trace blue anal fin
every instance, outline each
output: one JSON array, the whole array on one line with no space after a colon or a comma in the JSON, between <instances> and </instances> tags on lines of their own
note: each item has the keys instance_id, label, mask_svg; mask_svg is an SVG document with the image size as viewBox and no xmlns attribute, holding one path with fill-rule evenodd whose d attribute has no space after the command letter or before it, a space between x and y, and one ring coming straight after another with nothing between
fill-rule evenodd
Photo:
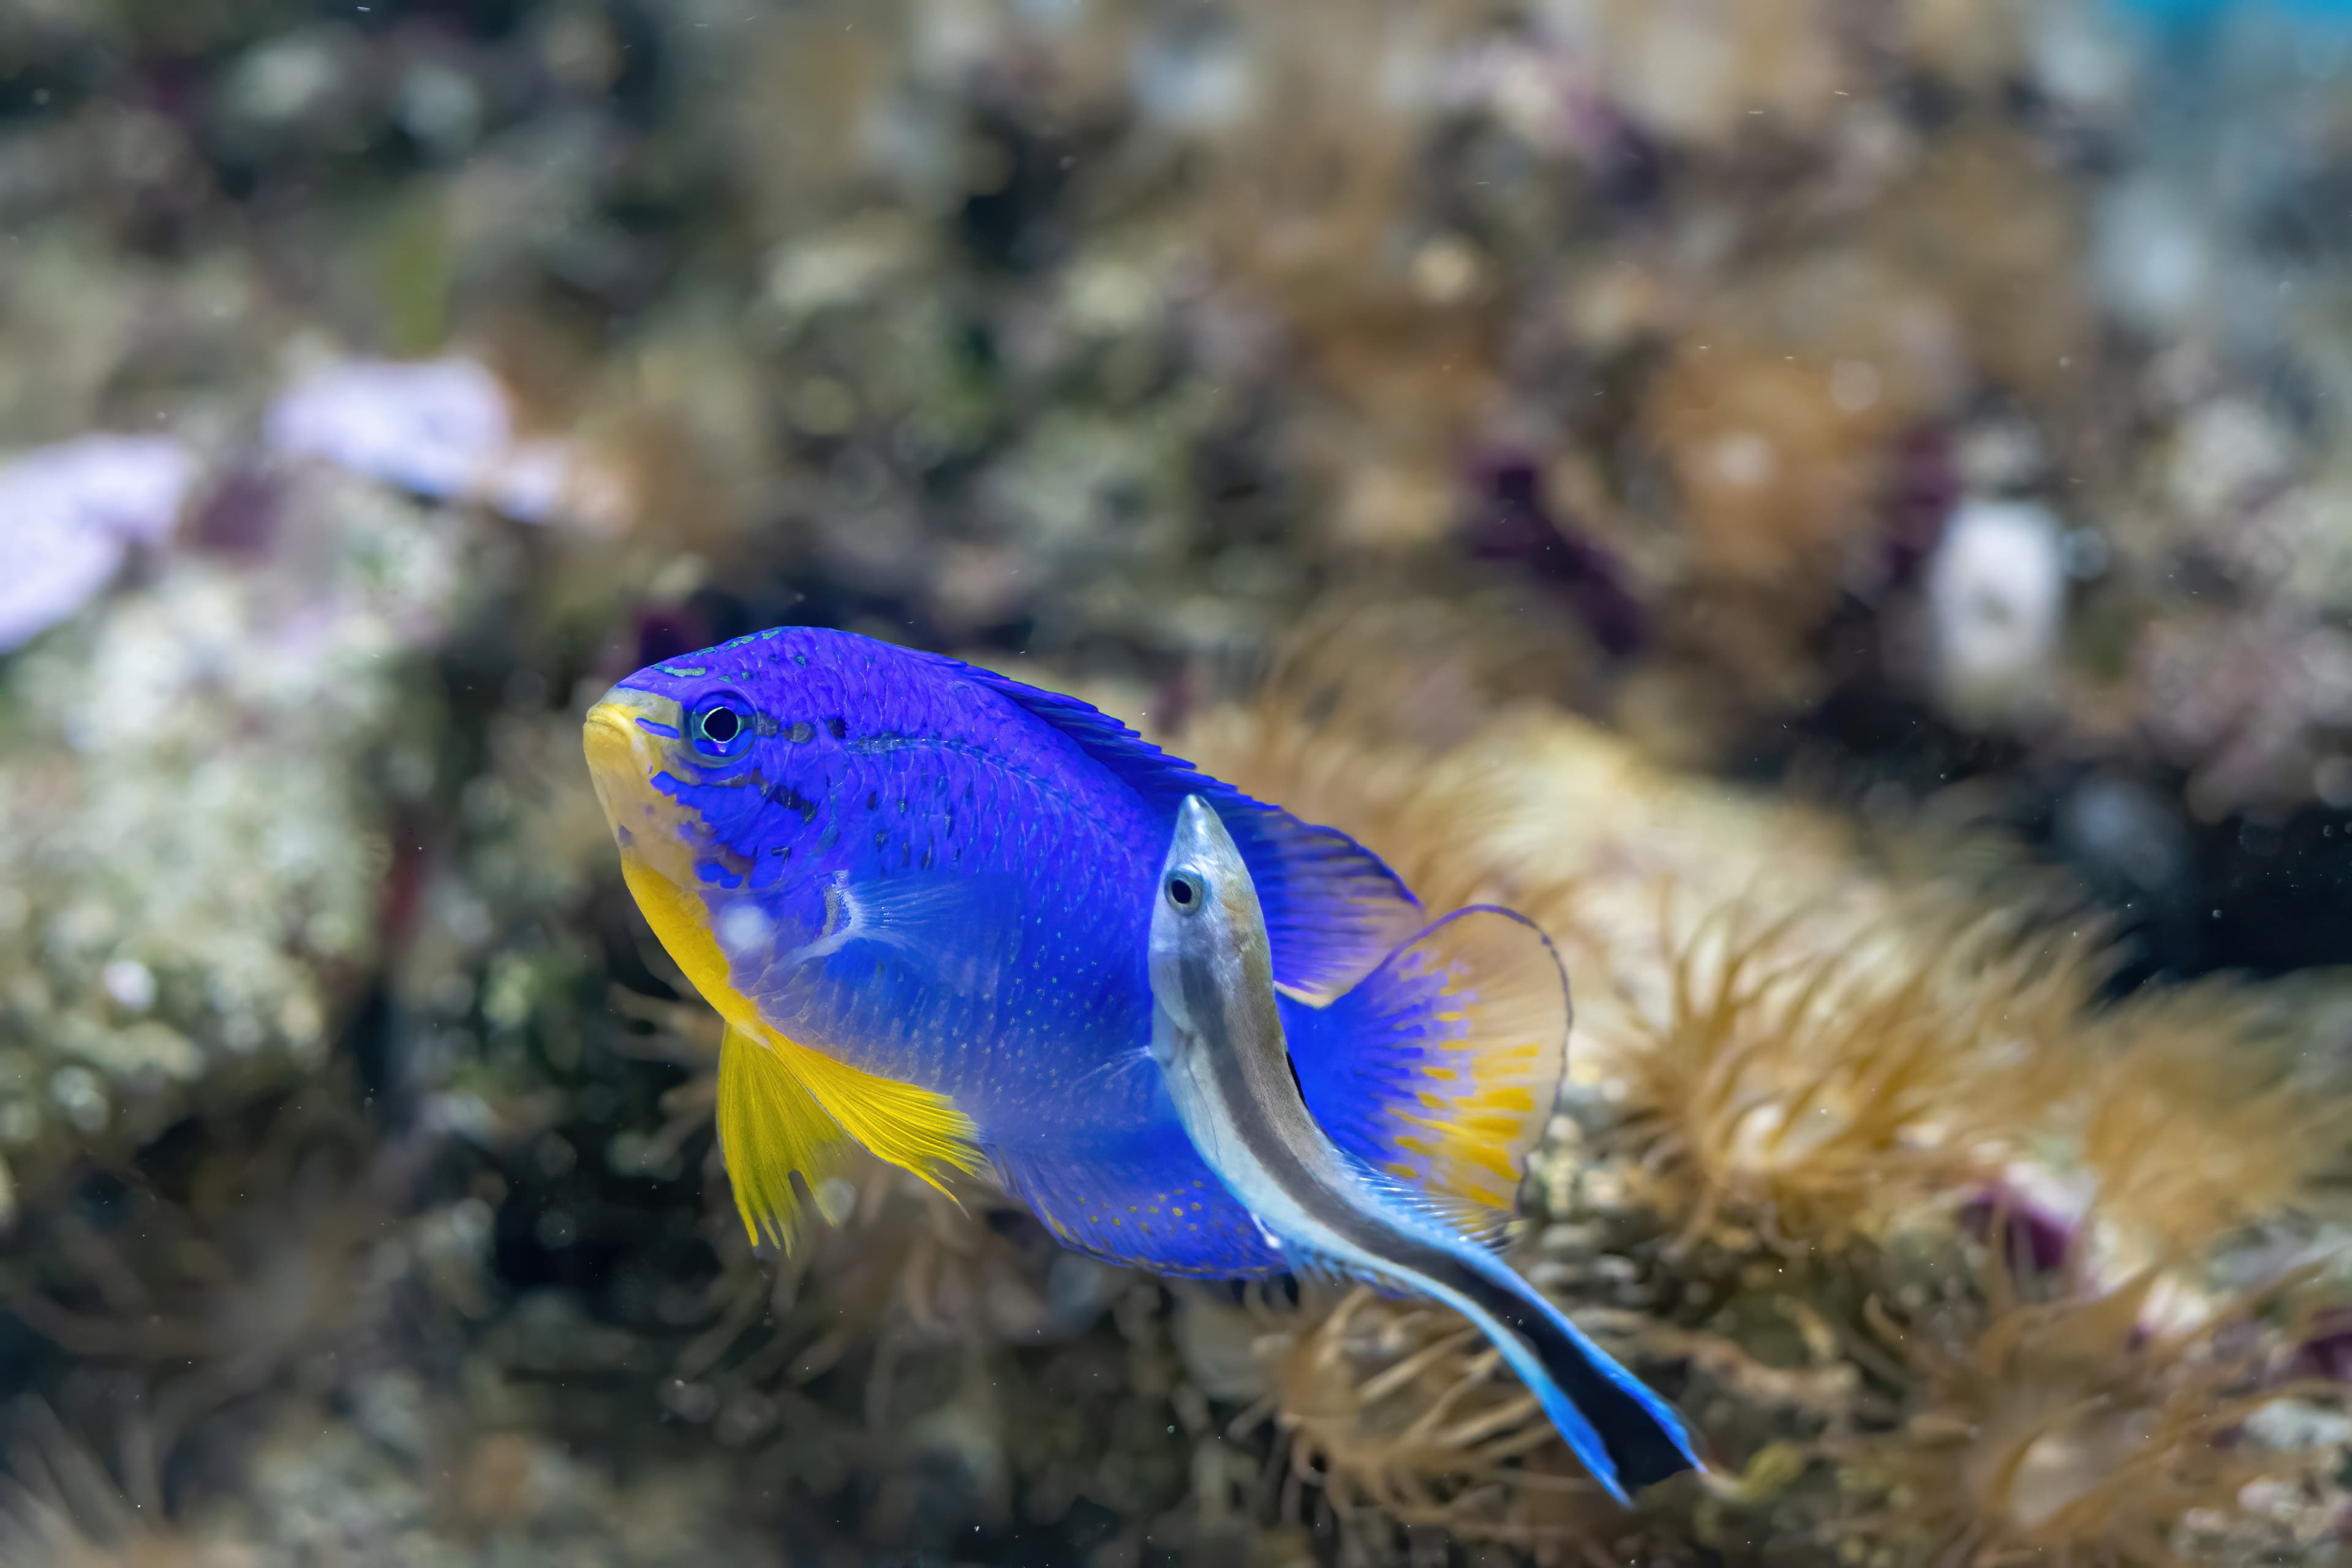
<instances>
[{"instance_id":1,"label":"blue anal fin","mask_svg":"<svg viewBox=\"0 0 2352 1568\"><path fill-rule=\"evenodd\" d=\"M1247 1209L1234 1198L1193 1149L1179 1125L1140 1129L1110 1149L991 1150L1003 1182L1064 1246L1115 1264L1171 1275L1223 1279L1262 1277L1285 1272L1290 1264Z\"/></svg>"}]
</instances>

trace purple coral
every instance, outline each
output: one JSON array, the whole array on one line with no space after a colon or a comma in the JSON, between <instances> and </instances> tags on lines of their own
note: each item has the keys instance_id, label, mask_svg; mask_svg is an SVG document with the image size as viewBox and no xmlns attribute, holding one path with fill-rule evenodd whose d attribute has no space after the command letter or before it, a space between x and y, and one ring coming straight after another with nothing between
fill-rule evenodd
<instances>
[{"instance_id":1,"label":"purple coral","mask_svg":"<svg viewBox=\"0 0 2352 1568\"><path fill-rule=\"evenodd\" d=\"M296 382L269 410L265 433L268 445L280 454L318 458L425 495L448 500L467 492L479 470L511 443L511 417L505 393L490 372L469 361L456 360L422 363L353 362L331 366Z\"/></svg>"},{"instance_id":2,"label":"purple coral","mask_svg":"<svg viewBox=\"0 0 2352 1568\"><path fill-rule=\"evenodd\" d=\"M2339 1309L2321 1313L2298 1347L2294 1361L2294 1371L2336 1382L2352 1382L2352 1310Z\"/></svg>"},{"instance_id":3,"label":"purple coral","mask_svg":"<svg viewBox=\"0 0 2352 1568\"><path fill-rule=\"evenodd\" d=\"M172 533L195 472L195 458L178 442L166 437L91 435L27 452L0 468L0 542L5 542L8 570L0 580L0 650L14 648L79 610L110 581L132 544L158 544Z\"/></svg>"},{"instance_id":4,"label":"purple coral","mask_svg":"<svg viewBox=\"0 0 2352 1568\"><path fill-rule=\"evenodd\" d=\"M2025 1184L2008 1183L1965 1204L1960 1215L1964 1228L1991 1247L1996 1225L2000 1232L2000 1253L2011 1272L2038 1277L2053 1274L2067 1266L2074 1255L2081 1228L2079 1215L2066 1214L2058 1203L2026 1190Z\"/></svg>"},{"instance_id":5,"label":"purple coral","mask_svg":"<svg viewBox=\"0 0 2352 1568\"><path fill-rule=\"evenodd\" d=\"M270 408L265 428L266 444L279 456L317 460L438 500L481 504L524 521L606 521L617 503L564 441L520 438L510 395L491 371L472 360L453 358L418 363L353 361L330 365L298 381Z\"/></svg>"},{"instance_id":6,"label":"purple coral","mask_svg":"<svg viewBox=\"0 0 2352 1568\"><path fill-rule=\"evenodd\" d=\"M1641 648L1646 627L1643 608L1626 586L1621 569L1606 551L1554 518L1542 493L1541 474L1532 459L1506 453L1480 464L1482 503L1468 530L1468 547L1475 558L1522 566L1539 583L1562 597L1603 650L1622 658Z\"/></svg>"},{"instance_id":7,"label":"purple coral","mask_svg":"<svg viewBox=\"0 0 2352 1568\"><path fill-rule=\"evenodd\" d=\"M1962 499L1962 479L1949 435L1928 426L1912 431L1895 445L1885 503L1887 570L1897 583L1913 582L1934 555L1951 516Z\"/></svg>"}]
</instances>

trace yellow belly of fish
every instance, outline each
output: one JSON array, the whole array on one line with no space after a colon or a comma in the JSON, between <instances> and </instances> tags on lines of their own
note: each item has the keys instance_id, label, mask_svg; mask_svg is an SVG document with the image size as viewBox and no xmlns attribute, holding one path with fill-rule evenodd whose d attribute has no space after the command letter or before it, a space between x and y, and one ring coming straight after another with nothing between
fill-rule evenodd
<instances>
[{"instance_id":1,"label":"yellow belly of fish","mask_svg":"<svg viewBox=\"0 0 2352 1568\"><path fill-rule=\"evenodd\" d=\"M857 1069L783 1036L762 1021L754 1004L732 986L728 961L711 931L703 900L625 849L621 858L626 885L667 952L728 1025L721 1049L717 1116L720 1144L740 1216L755 1245L764 1237L790 1248L800 1210L792 1178L796 1172L814 1196L844 1170L851 1141L943 1190L948 1169L974 1173L982 1164L974 1125L945 1095Z\"/></svg>"}]
</instances>

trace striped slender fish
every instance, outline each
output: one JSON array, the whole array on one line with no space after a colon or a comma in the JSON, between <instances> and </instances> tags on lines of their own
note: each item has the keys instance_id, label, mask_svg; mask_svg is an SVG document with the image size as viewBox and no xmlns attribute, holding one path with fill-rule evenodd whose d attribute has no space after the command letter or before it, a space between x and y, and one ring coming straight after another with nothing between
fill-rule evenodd
<instances>
[{"instance_id":1,"label":"striped slender fish","mask_svg":"<svg viewBox=\"0 0 2352 1568\"><path fill-rule=\"evenodd\" d=\"M1701 1463L1685 1425L1668 1405L1610 1357L1479 1239L1480 1220L1373 1169L1339 1148L1310 1112L1291 1062L1264 917L1248 867L1210 803L1197 795L1183 801L1154 901L1148 958L1154 1006L1151 1054L1192 1145L1296 1271L1354 1279L1439 1300L1470 1320L1529 1387L1572 1450L1618 1500ZM1389 967L1396 978L1385 1019L1408 1027L1431 1002L1432 974L1438 974L1437 951L1549 943L1521 918L1496 908L1472 908L1441 922ZM1565 1031L1566 984L1559 981L1556 1014L1524 1006L1522 1022Z\"/></svg>"}]
</instances>

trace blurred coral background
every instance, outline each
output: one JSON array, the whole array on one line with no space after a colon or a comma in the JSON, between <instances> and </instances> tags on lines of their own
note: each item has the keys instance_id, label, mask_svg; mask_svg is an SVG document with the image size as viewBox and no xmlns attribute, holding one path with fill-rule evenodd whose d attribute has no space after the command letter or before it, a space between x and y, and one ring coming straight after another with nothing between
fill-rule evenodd
<instances>
[{"instance_id":1,"label":"blurred coral background","mask_svg":"<svg viewBox=\"0 0 2352 1568\"><path fill-rule=\"evenodd\" d=\"M2018 1564L2328 1563L2352 1554L2352 4L2294 0L0 0L0 1568L187 1564ZM630 668L783 621L936 647L1085 696L1247 789L1360 835L1438 908L1497 897L1540 918L1569 959L1579 1007L1569 1086L1526 1188L1516 1261L1692 1415L1717 1465L1616 1510L1465 1326L1409 1301L1169 1284L1060 1253L1022 1210L869 1170L843 1224L785 1259L748 1251L709 1131L717 1028L627 900L578 749L584 705Z\"/></svg>"}]
</instances>

